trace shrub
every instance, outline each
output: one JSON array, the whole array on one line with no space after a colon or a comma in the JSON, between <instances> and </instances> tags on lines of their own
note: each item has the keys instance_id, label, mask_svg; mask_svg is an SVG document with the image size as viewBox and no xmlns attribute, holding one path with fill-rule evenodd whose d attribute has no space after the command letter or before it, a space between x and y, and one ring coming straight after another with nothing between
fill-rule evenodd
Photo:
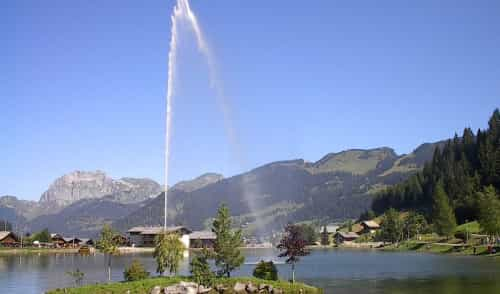
<instances>
[{"instance_id":1,"label":"shrub","mask_svg":"<svg viewBox=\"0 0 500 294\"><path fill-rule=\"evenodd\" d=\"M193 277L193 280L197 283L208 287L212 286L213 282L215 278L215 274L212 272L208 261L211 257L210 253L207 249L203 249L201 253L195 255L190 263L190 270Z\"/></svg>"},{"instance_id":2,"label":"shrub","mask_svg":"<svg viewBox=\"0 0 500 294\"><path fill-rule=\"evenodd\" d=\"M262 261L257 264L257 265L253 272L254 277L266 280L271 280L275 281L278 280L278 271L276 267L272 261L267 262L263 261Z\"/></svg>"},{"instance_id":3,"label":"shrub","mask_svg":"<svg viewBox=\"0 0 500 294\"><path fill-rule=\"evenodd\" d=\"M125 269L124 274L124 279L127 281L135 281L145 279L149 277L150 273L146 271L144 267L138 260L134 260L129 267Z\"/></svg>"}]
</instances>

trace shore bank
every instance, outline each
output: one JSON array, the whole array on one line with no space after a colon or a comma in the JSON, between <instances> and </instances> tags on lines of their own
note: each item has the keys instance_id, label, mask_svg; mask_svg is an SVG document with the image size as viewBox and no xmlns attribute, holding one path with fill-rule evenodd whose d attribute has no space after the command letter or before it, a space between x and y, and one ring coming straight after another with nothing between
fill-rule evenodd
<instances>
[{"instance_id":1,"label":"shore bank","mask_svg":"<svg viewBox=\"0 0 500 294\"><path fill-rule=\"evenodd\" d=\"M412 251L428 253L441 254L461 255L468 256L474 256L491 257L500 258L500 253L498 249L496 253L490 254L488 251L488 245L476 245L476 246L464 244L433 243L427 242L409 241L405 241L396 245L394 244L379 248L378 250L389 251Z\"/></svg>"},{"instance_id":2,"label":"shore bank","mask_svg":"<svg viewBox=\"0 0 500 294\"><path fill-rule=\"evenodd\" d=\"M28 247L24 248L0 248L0 256L3 255L13 255L34 254L77 254L78 252L78 248L43 248Z\"/></svg>"},{"instance_id":3,"label":"shore bank","mask_svg":"<svg viewBox=\"0 0 500 294\"><path fill-rule=\"evenodd\" d=\"M183 281L191 281L191 277L157 277L131 282L120 282L103 284L89 285L80 287L59 289L50 290L45 293L50 294L80 294L91 293L95 294L136 293L152 293L151 290L157 286L164 287L175 285ZM291 293L296 294L300 293L309 294L318 294L323 293L322 289L317 288L301 283L296 283L292 284L286 281L270 281L253 278L243 278L217 278L214 283L216 285L223 285L229 289L223 293L235 293L232 289L236 283L241 283L246 284L250 283L258 287L263 284L270 285L275 289L279 289L283 291L282 293ZM215 290L206 293L217 293ZM265 293L269 292L261 292Z\"/></svg>"}]
</instances>

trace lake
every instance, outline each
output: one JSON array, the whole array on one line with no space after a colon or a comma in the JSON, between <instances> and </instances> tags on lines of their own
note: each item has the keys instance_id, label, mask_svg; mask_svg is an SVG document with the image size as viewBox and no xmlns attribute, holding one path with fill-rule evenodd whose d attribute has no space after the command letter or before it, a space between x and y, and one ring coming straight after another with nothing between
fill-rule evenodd
<instances>
[{"instance_id":1,"label":"lake","mask_svg":"<svg viewBox=\"0 0 500 294\"><path fill-rule=\"evenodd\" d=\"M296 272L296 279L325 289L325 293L492 293L500 293L500 260L484 257L453 256L408 252L384 252L372 250L316 249L299 263ZM105 260L101 254L90 256L82 256L70 254L33 254L20 256L0 256L0 285L5 293L41 293L48 289L71 286L74 281L65 273L78 268L85 273L85 283L94 283L106 280ZM113 257L113 280L118 281L123 280L123 270L133 259L137 259L144 264L151 273L155 273L155 262L150 254L130 254ZM245 249L246 263L234 275L250 275L257 262L262 259L280 261L276 258L277 252L272 249ZM290 275L290 267L285 264L278 264L280 278L287 279ZM189 258L185 258L181 267L181 274L188 274Z\"/></svg>"}]
</instances>

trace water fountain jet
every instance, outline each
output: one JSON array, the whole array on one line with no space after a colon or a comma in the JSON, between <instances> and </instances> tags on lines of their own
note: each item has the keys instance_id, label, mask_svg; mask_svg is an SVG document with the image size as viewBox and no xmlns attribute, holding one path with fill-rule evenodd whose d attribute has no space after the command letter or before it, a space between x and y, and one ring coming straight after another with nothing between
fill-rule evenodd
<instances>
[{"instance_id":1,"label":"water fountain jet","mask_svg":"<svg viewBox=\"0 0 500 294\"><path fill-rule=\"evenodd\" d=\"M240 167L244 167L244 159L236 132L232 122L231 110L223 88L221 79L219 78L215 59L202 32L201 28L196 17L191 8L188 0L178 0L172 12L171 19L172 24L168 58L168 73L166 103L166 124L165 147L164 180L164 229L167 230L167 211L169 163L172 117L172 100L174 93L175 69L177 64L178 36L179 32L178 27L182 21L187 22L194 32L198 49L205 59L207 63L209 72L210 85L215 91L217 102L222 111L224 124L227 135L234 154ZM256 206L251 195L246 187L242 187L244 196L249 206L251 212L256 211Z\"/></svg>"}]
</instances>

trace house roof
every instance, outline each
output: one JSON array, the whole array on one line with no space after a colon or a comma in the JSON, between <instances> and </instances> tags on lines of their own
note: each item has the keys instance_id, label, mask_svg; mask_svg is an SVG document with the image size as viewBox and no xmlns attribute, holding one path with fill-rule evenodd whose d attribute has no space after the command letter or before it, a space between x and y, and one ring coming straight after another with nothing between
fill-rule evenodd
<instances>
[{"instance_id":1,"label":"house roof","mask_svg":"<svg viewBox=\"0 0 500 294\"><path fill-rule=\"evenodd\" d=\"M380 227L379 224L371 220L367 221L363 221L362 224L362 225L371 229L376 229Z\"/></svg>"},{"instance_id":2,"label":"house roof","mask_svg":"<svg viewBox=\"0 0 500 294\"><path fill-rule=\"evenodd\" d=\"M357 238L360 236L357 233L353 232L337 232L337 234L344 238Z\"/></svg>"},{"instance_id":3,"label":"house roof","mask_svg":"<svg viewBox=\"0 0 500 294\"><path fill-rule=\"evenodd\" d=\"M94 241L92 239L88 238L82 238L79 240L83 243L86 243L90 241Z\"/></svg>"},{"instance_id":4,"label":"house roof","mask_svg":"<svg viewBox=\"0 0 500 294\"><path fill-rule=\"evenodd\" d=\"M76 242L81 242L82 240L78 238L74 237L76 238L67 237L63 237L63 239L66 243L70 243L74 241L73 240Z\"/></svg>"},{"instance_id":5,"label":"house roof","mask_svg":"<svg viewBox=\"0 0 500 294\"><path fill-rule=\"evenodd\" d=\"M161 233L165 229L161 226L151 227L147 227L137 226L139 227L134 227L128 230L128 233L139 233L142 235L156 235ZM190 230L183 226L176 226L172 227L167 227L167 232L175 232L179 231L184 230L188 232L192 232Z\"/></svg>"},{"instance_id":6,"label":"house roof","mask_svg":"<svg viewBox=\"0 0 500 294\"><path fill-rule=\"evenodd\" d=\"M12 232L8 231L0 231L0 241L1 241L6 238L10 235L12 234L15 239L17 239L15 235Z\"/></svg>"},{"instance_id":7,"label":"house roof","mask_svg":"<svg viewBox=\"0 0 500 294\"><path fill-rule=\"evenodd\" d=\"M337 232L340 227L341 226L335 225L327 225L326 228L326 232L332 234L330 233L334 233ZM324 227L320 227L319 232L322 233L323 233Z\"/></svg>"},{"instance_id":8,"label":"house roof","mask_svg":"<svg viewBox=\"0 0 500 294\"><path fill-rule=\"evenodd\" d=\"M189 238L192 239L216 239L216 234L211 231L195 231L190 234L189 233Z\"/></svg>"}]
</instances>

